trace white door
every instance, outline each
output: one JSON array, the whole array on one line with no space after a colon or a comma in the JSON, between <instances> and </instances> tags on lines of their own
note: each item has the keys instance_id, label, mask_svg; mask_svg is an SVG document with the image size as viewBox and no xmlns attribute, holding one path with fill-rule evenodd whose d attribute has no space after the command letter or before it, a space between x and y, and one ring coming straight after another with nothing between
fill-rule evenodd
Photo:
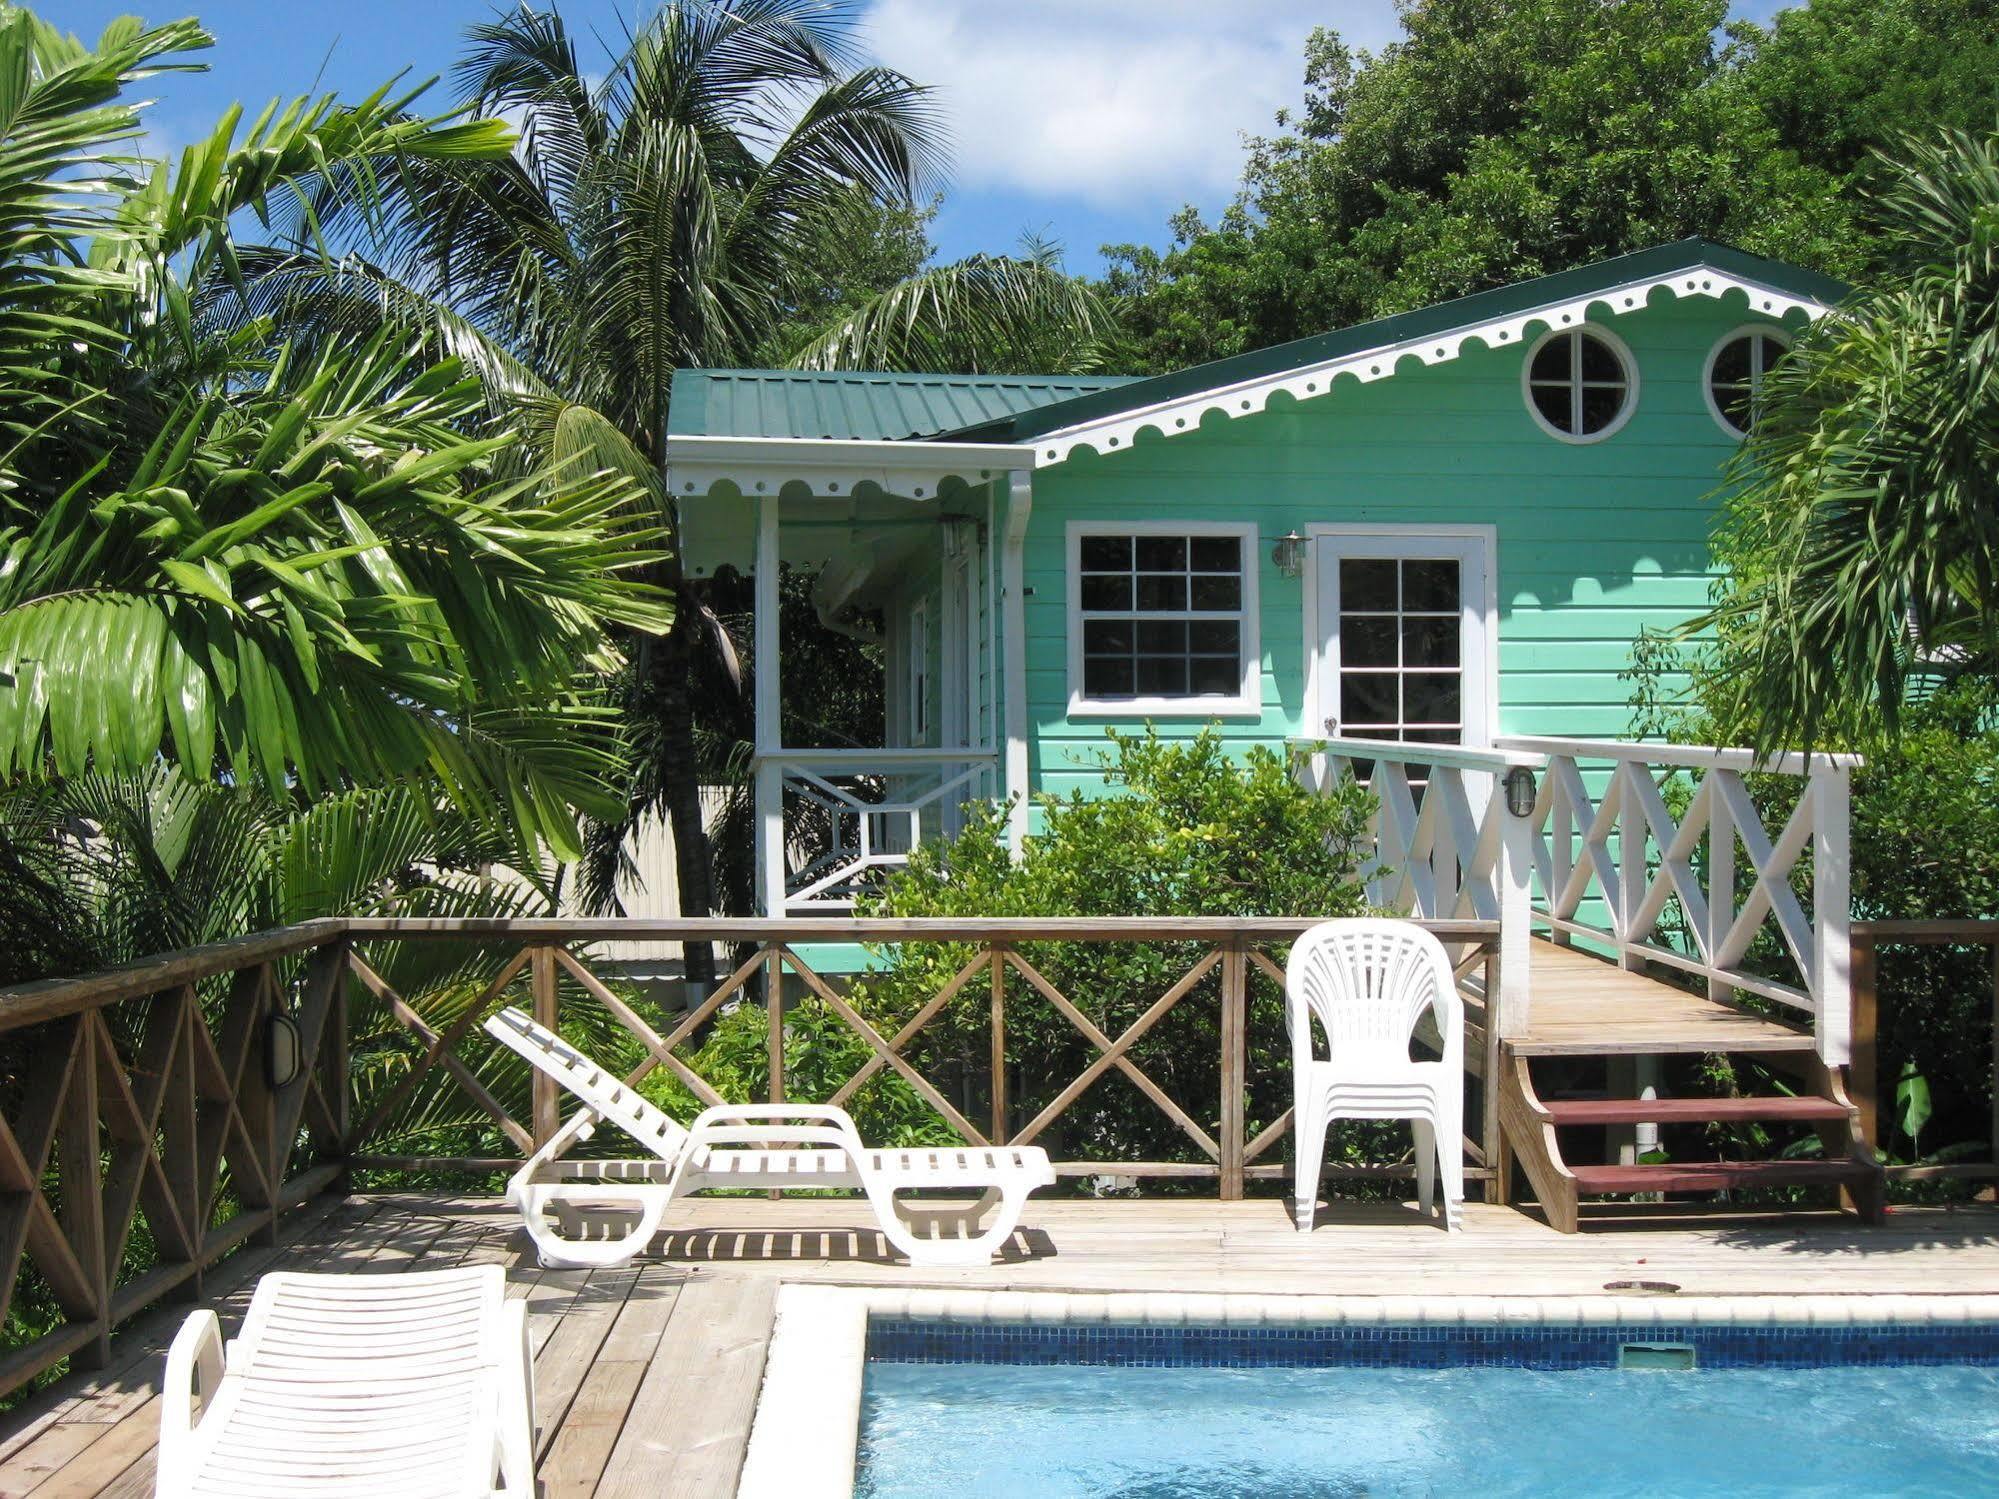
<instances>
[{"instance_id":1,"label":"white door","mask_svg":"<svg viewBox=\"0 0 1999 1499\"><path fill-rule=\"evenodd\" d=\"M1339 736L1480 746L1491 743L1497 701L1492 633L1490 533L1457 530L1345 531L1329 526L1315 531L1313 558L1319 651L1313 732Z\"/></svg>"}]
</instances>

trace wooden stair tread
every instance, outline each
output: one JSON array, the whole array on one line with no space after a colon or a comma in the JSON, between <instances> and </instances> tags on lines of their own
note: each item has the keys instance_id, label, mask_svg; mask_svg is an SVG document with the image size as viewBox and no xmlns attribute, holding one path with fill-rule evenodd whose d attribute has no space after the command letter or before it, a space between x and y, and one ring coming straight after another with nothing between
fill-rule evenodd
<instances>
[{"instance_id":1,"label":"wooden stair tread","mask_svg":"<svg viewBox=\"0 0 1999 1499\"><path fill-rule=\"evenodd\" d=\"M1864 1180L1873 1174L1870 1168L1856 1161L1844 1160L1701 1162L1570 1167L1579 1195L1715 1190L1758 1187L1840 1185Z\"/></svg>"},{"instance_id":2,"label":"wooden stair tread","mask_svg":"<svg viewBox=\"0 0 1999 1499\"><path fill-rule=\"evenodd\" d=\"M1557 1125L1607 1125L1649 1122L1838 1121L1849 1118L1849 1107L1830 1099L1819 1097L1774 1096L1770 1097L1707 1098L1544 1100L1542 1104Z\"/></svg>"}]
</instances>

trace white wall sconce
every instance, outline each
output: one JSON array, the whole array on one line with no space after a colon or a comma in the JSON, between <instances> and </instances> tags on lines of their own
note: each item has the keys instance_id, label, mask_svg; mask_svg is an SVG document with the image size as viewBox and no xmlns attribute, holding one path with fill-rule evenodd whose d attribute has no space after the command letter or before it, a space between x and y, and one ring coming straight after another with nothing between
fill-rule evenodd
<instances>
[{"instance_id":1,"label":"white wall sconce","mask_svg":"<svg viewBox=\"0 0 1999 1499\"><path fill-rule=\"evenodd\" d=\"M1276 541L1271 555L1273 563L1283 577L1295 579L1302 574L1305 558L1306 538L1294 528Z\"/></svg>"}]
</instances>

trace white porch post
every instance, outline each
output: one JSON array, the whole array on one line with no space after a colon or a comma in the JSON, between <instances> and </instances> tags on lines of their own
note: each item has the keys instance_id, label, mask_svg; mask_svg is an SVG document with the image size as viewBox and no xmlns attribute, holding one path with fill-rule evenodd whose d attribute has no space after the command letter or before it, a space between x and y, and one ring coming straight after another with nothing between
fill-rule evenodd
<instances>
[{"instance_id":1,"label":"white porch post","mask_svg":"<svg viewBox=\"0 0 1999 1499\"><path fill-rule=\"evenodd\" d=\"M1033 505L1032 470L1018 470L1009 474L1006 528L1002 560L1005 710L1004 792L1012 800L1009 818L1012 847L1018 857L1028 831L1028 768L1024 609L1024 540Z\"/></svg>"},{"instance_id":2,"label":"white porch post","mask_svg":"<svg viewBox=\"0 0 1999 1499\"><path fill-rule=\"evenodd\" d=\"M1525 1035L1529 1029L1531 1002L1530 952L1534 830L1537 822L1535 814L1516 816L1507 809L1503 780L1491 801L1492 812L1502 818L1499 881L1499 918L1498 993L1493 1020L1496 1035L1507 1038ZM1544 784L1539 795L1549 797L1553 787Z\"/></svg>"},{"instance_id":3,"label":"white porch post","mask_svg":"<svg viewBox=\"0 0 1999 1499\"><path fill-rule=\"evenodd\" d=\"M755 858L760 915L778 919L785 914L786 861L783 822L782 765L775 757L781 746L779 499L772 493L757 499L758 532L754 579L754 719L757 832Z\"/></svg>"},{"instance_id":4,"label":"white porch post","mask_svg":"<svg viewBox=\"0 0 1999 1499\"><path fill-rule=\"evenodd\" d=\"M1845 1066L1851 1059L1850 900L1850 770L1843 764L1821 764L1811 771L1814 915L1813 936L1816 950L1812 987L1816 1004L1817 1054L1829 1066Z\"/></svg>"}]
</instances>

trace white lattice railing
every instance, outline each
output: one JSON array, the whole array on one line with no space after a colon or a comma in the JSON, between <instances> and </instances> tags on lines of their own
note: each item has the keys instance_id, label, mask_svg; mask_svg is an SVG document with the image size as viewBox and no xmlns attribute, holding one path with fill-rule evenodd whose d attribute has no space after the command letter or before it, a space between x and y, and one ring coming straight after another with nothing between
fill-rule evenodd
<instances>
[{"instance_id":1,"label":"white lattice railing","mask_svg":"<svg viewBox=\"0 0 1999 1499\"><path fill-rule=\"evenodd\" d=\"M912 850L926 838L954 833L963 804L992 799L997 795L998 759L992 750L883 749L792 750L761 758L758 765L759 813L763 828L759 865L768 914L847 912L866 885L883 871L905 865Z\"/></svg>"},{"instance_id":2,"label":"white lattice railing","mask_svg":"<svg viewBox=\"0 0 1999 1499\"><path fill-rule=\"evenodd\" d=\"M1822 1058L1844 1064L1849 1054L1850 775L1857 756L1787 754L1760 761L1749 750L1514 736L1489 751L1342 738L1309 747L1305 773L1323 788L1359 766L1376 795L1369 894L1383 906L1419 917L1477 916L1502 921L1501 993L1495 1021L1501 1036L1526 1030L1530 1001L1524 940L1532 925L1600 949L1627 968L1651 962L1699 976L1717 1001L1750 992L1809 1014ZM1753 772L1799 779L1796 804L1773 837L1743 780ZM1508 812L1508 776L1516 771L1533 777L1532 809L1523 817ZM1764 932L1772 932L1784 977L1745 967Z\"/></svg>"}]
</instances>

